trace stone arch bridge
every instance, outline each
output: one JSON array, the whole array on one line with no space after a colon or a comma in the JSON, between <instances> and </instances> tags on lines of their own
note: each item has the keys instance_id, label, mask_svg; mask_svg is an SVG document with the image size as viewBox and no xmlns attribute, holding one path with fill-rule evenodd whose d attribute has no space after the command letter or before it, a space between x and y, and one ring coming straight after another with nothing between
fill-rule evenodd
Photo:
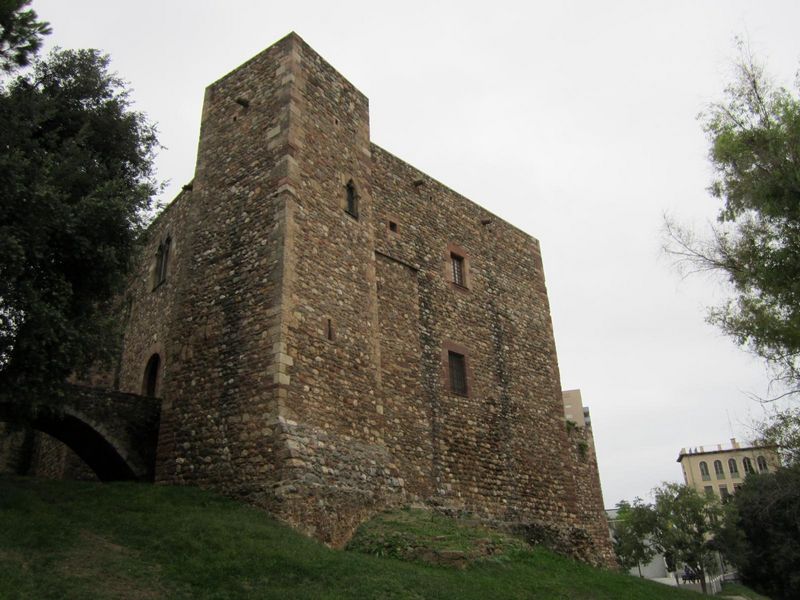
<instances>
[{"instance_id":1,"label":"stone arch bridge","mask_svg":"<svg viewBox=\"0 0 800 600\"><path fill-rule=\"evenodd\" d=\"M54 437L69 447L93 470L101 481L128 480L153 481L161 403L161 399L74 385L66 385L51 397L31 402L25 402L0 398L0 421L19 422Z\"/></svg>"}]
</instances>

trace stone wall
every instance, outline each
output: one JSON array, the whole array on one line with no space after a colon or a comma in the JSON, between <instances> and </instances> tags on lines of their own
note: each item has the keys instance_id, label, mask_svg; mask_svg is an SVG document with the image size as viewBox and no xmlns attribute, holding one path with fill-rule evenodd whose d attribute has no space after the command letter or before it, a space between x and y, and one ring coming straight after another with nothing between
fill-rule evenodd
<instances>
[{"instance_id":1,"label":"stone wall","mask_svg":"<svg viewBox=\"0 0 800 600\"><path fill-rule=\"evenodd\" d=\"M568 425L568 433L571 444L571 461L570 470L575 482L578 518L578 523L589 535L589 545L579 549L583 560L595 565L616 567L618 564L611 544L599 476L599 472L592 429L590 423L582 426L573 427Z\"/></svg>"},{"instance_id":2,"label":"stone wall","mask_svg":"<svg viewBox=\"0 0 800 600\"><path fill-rule=\"evenodd\" d=\"M34 442L32 432L28 429L18 424L13 424L9 422L0 421L0 473L7 474L24 474L29 470Z\"/></svg>"},{"instance_id":3,"label":"stone wall","mask_svg":"<svg viewBox=\"0 0 800 600\"><path fill-rule=\"evenodd\" d=\"M274 429L281 397L280 365L285 356L281 343L281 279L284 268L284 242L289 168L289 97L292 87L292 44L286 39L213 84L206 91L197 166L191 192L182 199L186 212L175 214L175 226L181 230L183 253L174 257L177 272L163 285L172 303L164 339L165 367L161 394L164 400L156 479L214 487L239 496L259 495L276 474ZM140 317L134 314L130 329L136 331L143 320L160 318L148 310Z\"/></svg>"},{"instance_id":4,"label":"stone wall","mask_svg":"<svg viewBox=\"0 0 800 600\"><path fill-rule=\"evenodd\" d=\"M540 523L595 541L595 514L580 497L573 443L565 431L558 370L539 242L370 142L368 99L293 33L207 88L194 182L152 226L150 242L129 291L128 326L118 380L122 390L141 391L146 361L157 352L163 361L157 392L163 399L156 479L211 487L265 507L283 519L335 546L345 541L359 522L384 507L420 501L502 522ZM468 393L452 393L447 377L448 349L466 356ZM168 235L173 240L166 281L153 289L154 252ZM464 286L452 283L451 252L464 259Z\"/></svg>"},{"instance_id":5,"label":"stone wall","mask_svg":"<svg viewBox=\"0 0 800 600\"><path fill-rule=\"evenodd\" d=\"M419 320L415 328L421 348L414 362L422 392L430 411L432 466L437 493L489 516L510 518L522 513L569 520L576 511L569 473L562 467L567 447L554 345L538 242L388 153L373 145L373 187L378 207L376 252L417 268ZM452 343L465 350L470 378L467 398L451 393L445 380L443 348ZM450 283L450 249L456 247L466 257L466 289ZM396 405L407 406L418 400L418 392L412 389L404 394L392 389ZM382 354L390 364L395 340L386 339ZM390 221L398 224L395 233L388 226Z\"/></svg>"}]
</instances>

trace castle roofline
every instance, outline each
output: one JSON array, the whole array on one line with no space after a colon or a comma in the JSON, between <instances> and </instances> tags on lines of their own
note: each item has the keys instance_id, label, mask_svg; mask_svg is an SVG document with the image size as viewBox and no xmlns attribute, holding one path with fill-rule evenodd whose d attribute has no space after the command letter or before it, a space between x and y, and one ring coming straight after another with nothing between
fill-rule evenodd
<instances>
[{"instance_id":1,"label":"castle roofline","mask_svg":"<svg viewBox=\"0 0 800 600\"><path fill-rule=\"evenodd\" d=\"M370 141L371 150L377 150L387 155L418 173L421 179L431 183L442 188L448 192L473 205L486 213L486 216L498 221L510 229L514 230L527 237L537 244L541 244L537 237L514 225L491 211L477 201L467 197L438 180L402 158L380 146L374 142Z\"/></svg>"},{"instance_id":2,"label":"castle roofline","mask_svg":"<svg viewBox=\"0 0 800 600\"><path fill-rule=\"evenodd\" d=\"M368 103L368 97L339 71L334 67L303 39L300 35L293 31L286 35L262 50L244 62L240 64L207 86L209 88L214 87L226 79L252 63L257 61L264 55L275 47L287 44L302 46L333 71L344 81L349 84L358 95L362 97L364 101Z\"/></svg>"}]
</instances>

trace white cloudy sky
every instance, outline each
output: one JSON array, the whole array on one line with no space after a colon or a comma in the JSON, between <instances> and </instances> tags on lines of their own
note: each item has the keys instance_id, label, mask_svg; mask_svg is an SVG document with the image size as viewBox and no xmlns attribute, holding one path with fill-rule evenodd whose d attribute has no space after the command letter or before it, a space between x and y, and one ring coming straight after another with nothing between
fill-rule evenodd
<instances>
[{"instance_id":1,"label":"white cloudy sky","mask_svg":"<svg viewBox=\"0 0 800 600\"><path fill-rule=\"evenodd\" d=\"M132 84L137 107L158 122L164 149L158 161L159 177L171 181L166 200L192 178L204 87L289 32L294 30L370 98L372 140L541 240L564 389L581 388L585 404L591 407L606 506L647 492L662 481L680 479L676 457L681 446L711 444L749 435L748 422L762 412L746 393L766 394L768 378L762 366L704 322L704 306L721 300L723 291L709 279L682 281L660 254L660 227L665 211L700 225L714 216L719 205L705 192L712 173L707 161L707 142L695 117L707 102L718 98L731 75L735 36L744 37L780 83L791 86L800 63L800 3L793 1L642 1L455 2L303 1L34 0L33 7L54 26L47 45L100 48L112 55L114 69Z\"/></svg>"}]
</instances>

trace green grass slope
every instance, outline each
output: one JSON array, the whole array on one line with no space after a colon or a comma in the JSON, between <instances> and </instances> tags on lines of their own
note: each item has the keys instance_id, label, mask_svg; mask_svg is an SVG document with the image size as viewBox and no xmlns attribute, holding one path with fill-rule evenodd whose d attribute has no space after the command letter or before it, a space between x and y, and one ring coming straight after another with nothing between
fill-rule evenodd
<instances>
[{"instance_id":1,"label":"green grass slope","mask_svg":"<svg viewBox=\"0 0 800 600\"><path fill-rule=\"evenodd\" d=\"M527 550L510 540L461 531L455 535L462 551L490 543L492 556L473 562L463 569L377 556L371 542L399 535L405 549L408 539L391 528L418 527L418 521L390 526L385 519L362 534L360 551L334 551L298 534L262 512L198 489L132 484L100 484L0 477L0 599L159 599L310 598L427 598L486 599L505 598L644 600L699 598L697 594L680 591L625 575L594 569L539 549ZM447 526L437 521L418 533L444 545L449 545Z\"/></svg>"}]
</instances>

